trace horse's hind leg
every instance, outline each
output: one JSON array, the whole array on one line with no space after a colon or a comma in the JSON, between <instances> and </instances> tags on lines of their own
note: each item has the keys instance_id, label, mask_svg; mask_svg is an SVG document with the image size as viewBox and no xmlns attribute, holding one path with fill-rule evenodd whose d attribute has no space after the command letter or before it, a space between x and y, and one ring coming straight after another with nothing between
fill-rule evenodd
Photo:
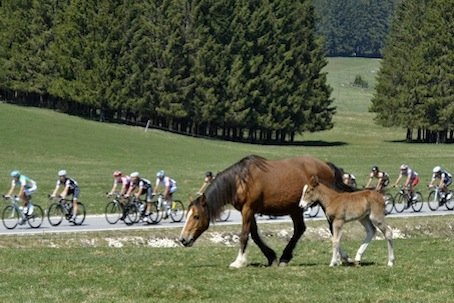
<instances>
[{"instance_id":1,"label":"horse's hind leg","mask_svg":"<svg viewBox=\"0 0 454 303\"><path fill-rule=\"evenodd\" d=\"M359 221L361 222L361 223L364 227L366 231L366 236L363 242L357 252L355 258L355 263L359 265L361 262L362 256L367 248L370 242L374 237L376 233L376 229L369 218L367 217Z\"/></svg>"},{"instance_id":2,"label":"horse's hind leg","mask_svg":"<svg viewBox=\"0 0 454 303\"><path fill-rule=\"evenodd\" d=\"M251 237L266 257L268 261L268 265L271 266L271 265L276 262L277 256L274 250L269 247L261 238L258 232L258 229L255 217L252 218L250 227Z\"/></svg>"},{"instance_id":3,"label":"horse's hind leg","mask_svg":"<svg viewBox=\"0 0 454 303\"><path fill-rule=\"evenodd\" d=\"M294 228L294 232L292 237L285 248L281 257L279 265L283 266L287 265L289 261L293 258L293 251L298 241L306 230L306 227L304 221L303 212L302 208L296 212L290 215L293 221Z\"/></svg>"},{"instance_id":4,"label":"horse's hind leg","mask_svg":"<svg viewBox=\"0 0 454 303\"><path fill-rule=\"evenodd\" d=\"M373 222L376 227L382 232L384 236L387 241L388 251L388 263L387 265L391 267L394 265L395 259L393 245L393 233L390 227L384 222L384 219Z\"/></svg>"}]
</instances>

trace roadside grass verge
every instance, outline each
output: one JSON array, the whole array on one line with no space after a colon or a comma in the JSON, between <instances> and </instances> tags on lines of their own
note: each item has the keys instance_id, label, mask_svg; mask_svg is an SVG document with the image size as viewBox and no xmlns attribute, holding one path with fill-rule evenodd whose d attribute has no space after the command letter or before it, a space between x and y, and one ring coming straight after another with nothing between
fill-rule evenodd
<instances>
[{"instance_id":1,"label":"roadside grass verge","mask_svg":"<svg viewBox=\"0 0 454 303\"><path fill-rule=\"evenodd\" d=\"M454 232L454 221L452 216L432 217L400 219L388 218L388 222L392 227L396 237L395 242L396 264L393 269L386 266L387 255L386 244L380 237L372 242L365 254L362 267L341 266L333 269L328 266L331 254L331 246L325 221L307 221L308 229L295 252L295 257L287 267L265 267L265 258L252 242L249 247L249 267L239 270L230 270L227 265L235 259L238 248L237 239L240 230L240 225L216 225L211 227L191 249L178 246L159 247L150 243L175 243L180 229L155 229L151 230L66 234L43 234L39 236L0 236L0 274L0 302L241 302L448 302L452 299L453 287L451 282L454 277L452 270L454 244L451 240ZM280 253L291 235L291 224L260 224L262 235L268 244ZM361 227L357 222L346 225L343 246L353 257L364 235ZM115 245L113 240L122 242L123 246Z\"/></svg>"}]
</instances>

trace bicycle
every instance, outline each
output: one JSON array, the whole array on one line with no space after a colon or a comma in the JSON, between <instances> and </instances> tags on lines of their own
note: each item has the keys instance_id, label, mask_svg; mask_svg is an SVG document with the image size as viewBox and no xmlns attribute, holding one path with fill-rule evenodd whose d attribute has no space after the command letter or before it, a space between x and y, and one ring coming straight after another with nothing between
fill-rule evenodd
<instances>
[{"instance_id":1,"label":"bicycle","mask_svg":"<svg viewBox=\"0 0 454 303\"><path fill-rule=\"evenodd\" d=\"M48 221L51 226L57 226L61 224L64 218L75 225L82 225L84 221L86 216L86 212L85 207L83 203L77 200L77 213L75 219L71 220L73 213L73 203L72 199L64 199L60 197L53 197L49 196L49 199L54 202L50 204L47 214Z\"/></svg>"},{"instance_id":2,"label":"bicycle","mask_svg":"<svg viewBox=\"0 0 454 303\"><path fill-rule=\"evenodd\" d=\"M141 221L145 221L145 218L147 218L146 223L151 224L156 224L160 222L162 218L161 213L157 207L157 203L151 201L149 208L149 214L146 213L147 202L136 197L132 196L128 202L125 207L125 211L127 220L131 220L132 223L138 223Z\"/></svg>"},{"instance_id":3,"label":"bicycle","mask_svg":"<svg viewBox=\"0 0 454 303\"><path fill-rule=\"evenodd\" d=\"M2 222L4 226L8 229L14 229L18 225L23 225L26 221L31 228L39 228L43 221L44 213L40 205L29 202L32 206L30 211L30 207L26 213L23 213L25 209L19 205L20 198L16 196L10 197L3 195L3 199L6 201L10 201L10 205L8 205L3 209L2 216Z\"/></svg>"},{"instance_id":4,"label":"bicycle","mask_svg":"<svg viewBox=\"0 0 454 303\"><path fill-rule=\"evenodd\" d=\"M411 206L414 212L420 212L423 206L423 201L422 196L420 192L413 192L413 195L410 194L409 190L405 188L401 188L395 196L393 206L396 212L399 213L403 212L406 208L407 210Z\"/></svg>"},{"instance_id":5,"label":"bicycle","mask_svg":"<svg viewBox=\"0 0 454 303\"><path fill-rule=\"evenodd\" d=\"M453 192L450 190L446 193L441 192L441 190L438 186L434 186L433 190L429 192L428 199L428 205L431 210L434 211L438 210L438 208L444 205L448 210L452 210L454 209L454 205ZM449 196L449 199L446 198Z\"/></svg>"},{"instance_id":6,"label":"bicycle","mask_svg":"<svg viewBox=\"0 0 454 303\"><path fill-rule=\"evenodd\" d=\"M317 216L320 210L320 204L316 203L317 204L312 205L308 210L304 212L304 215L307 217L312 218Z\"/></svg>"},{"instance_id":7,"label":"bicycle","mask_svg":"<svg viewBox=\"0 0 454 303\"><path fill-rule=\"evenodd\" d=\"M216 220L219 222L225 222L229 220L231 213L231 209L227 207L222 211L223 212L219 215L221 216Z\"/></svg>"},{"instance_id":8,"label":"bicycle","mask_svg":"<svg viewBox=\"0 0 454 303\"><path fill-rule=\"evenodd\" d=\"M112 200L107 203L105 209L105 217L106 221L110 224L116 224L120 219L127 225L131 225L138 221L137 220L139 213L137 210L136 205L131 203L121 195L119 193L115 193ZM109 198L111 197L108 194L105 195Z\"/></svg>"},{"instance_id":9,"label":"bicycle","mask_svg":"<svg viewBox=\"0 0 454 303\"><path fill-rule=\"evenodd\" d=\"M153 201L153 202L157 207L158 211L162 214L161 217L163 219L167 219L169 216L173 222L180 222L182 221L184 217L185 209L184 204L179 200L173 200L170 206L168 202L168 201L165 200L162 194L158 194L157 196L157 200Z\"/></svg>"}]
</instances>

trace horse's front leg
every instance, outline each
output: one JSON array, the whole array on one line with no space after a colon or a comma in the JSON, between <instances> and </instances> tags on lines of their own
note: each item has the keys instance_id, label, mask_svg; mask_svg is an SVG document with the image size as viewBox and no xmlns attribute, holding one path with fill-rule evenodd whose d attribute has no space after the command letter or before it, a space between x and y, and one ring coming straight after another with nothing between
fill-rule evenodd
<instances>
[{"instance_id":1,"label":"horse's front leg","mask_svg":"<svg viewBox=\"0 0 454 303\"><path fill-rule=\"evenodd\" d=\"M340 257L340 241L342 234L342 225L343 225L341 221L334 221L333 224L333 228L332 249L332 258L330 263L330 267L332 267L336 266L340 264L339 255Z\"/></svg>"},{"instance_id":2,"label":"horse's front leg","mask_svg":"<svg viewBox=\"0 0 454 303\"><path fill-rule=\"evenodd\" d=\"M248 241L249 236L251 228L251 224L254 216L252 210L246 207L243 207L242 212L242 230L240 236L240 249L237 257L235 261L230 264L230 268L241 268L247 266L247 252L246 252Z\"/></svg>"},{"instance_id":3,"label":"horse's front leg","mask_svg":"<svg viewBox=\"0 0 454 303\"><path fill-rule=\"evenodd\" d=\"M277 256L274 250L269 247L261 238L258 232L258 228L255 216L252 216L251 223L250 232L251 230L251 236L253 240L257 245L268 260L268 266L272 266L271 265L276 262Z\"/></svg>"},{"instance_id":4,"label":"horse's front leg","mask_svg":"<svg viewBox=\"0 0 454 303\"><path fill-rule=\"evenodd\" d=\"M294 228L294 232L292 237L285 248L281 257L279 265L283 266L287 265L289 261L293 258L293 251L298 241L306 230L306 227L304 221L303 215L303 211L304 210L300 209L296 212L290 215L293 221Z\"/></svg>"},{"instance_id":5,"label":"horse's front leg","mask_svg":"<svg viewBox=\"0 0 454 303\"><path fill-rule=\"evenodd\" d=\"M345 252L339 244L339 251L340 257L343 263L348 264L353 262L351 258L349 258L347 252ZM331 219L327 216L326 216L329 226L330 232L334 239L333 223Z\"/></svg>"}]
</instances>

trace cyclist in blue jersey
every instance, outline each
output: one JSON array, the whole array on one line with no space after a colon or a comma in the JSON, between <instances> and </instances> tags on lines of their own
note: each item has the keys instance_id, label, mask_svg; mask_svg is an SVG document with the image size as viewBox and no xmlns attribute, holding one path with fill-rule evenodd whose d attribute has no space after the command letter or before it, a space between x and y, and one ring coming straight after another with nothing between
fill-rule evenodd
<instances>
[{"instance_id":1,"label":"cyclist in blue jersey","mask_svg":"<svg viewBox=\"0 0 454 303\"><path fill-rule=\"evenodd\" d=\"M26 176L22 174L17 170L13 170L10 174L12 178L11 187L9 192L4 196L10 198L14 191L17 186L19 187L18 198L22 201L23 205L23 211L25 215L31 215L33 212L33 206L31 202L31 194L37 190L37 185L35 181Z\"/></svg>"},{"instance_id":2,"label":"cyclist in blue jersey","mask_svg":"<svg viewBox=\"0 0 454 303\"><path fill-rule=\"evenodd\" d=\"M59 179L57 180L56 187L50 197L56 197L58 192L59 188L63 186L63 190L60 192L59 196L63 199L65 199L67 195L72 195L72 199L73 209L72 216L69 221L74 223L77 213L78 207L77 202L79 198L80 193L80 189L77 182L73 179L67 176L66 170L60 170L58 173Z\"/></svg>"}]
</instances>

